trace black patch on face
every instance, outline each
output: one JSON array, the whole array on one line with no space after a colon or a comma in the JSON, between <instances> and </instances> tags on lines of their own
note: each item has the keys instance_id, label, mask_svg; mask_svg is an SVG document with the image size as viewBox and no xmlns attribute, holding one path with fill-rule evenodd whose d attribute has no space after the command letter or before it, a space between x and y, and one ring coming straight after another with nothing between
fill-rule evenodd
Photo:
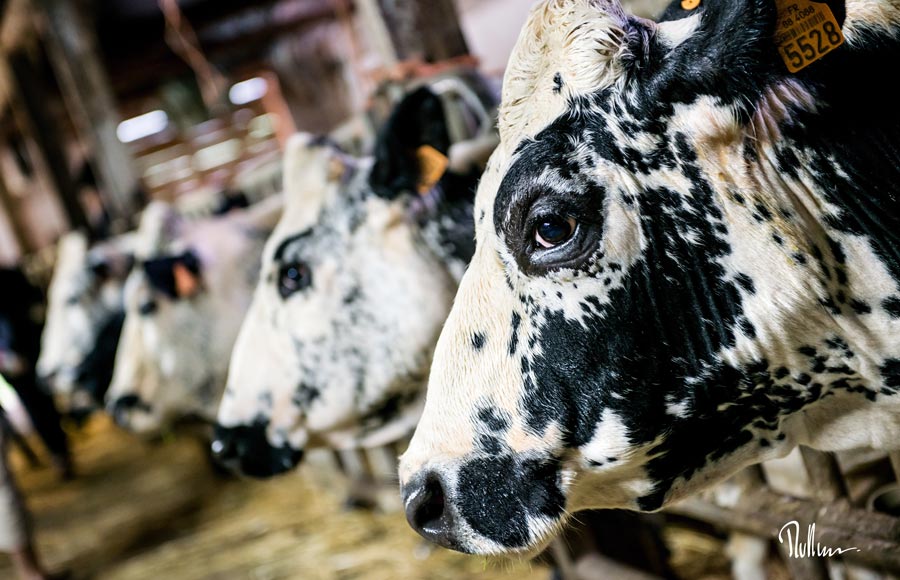
<instances>
[{"instance_id":1,"label":"black patch on face","mask_svg":"<svg viewBox=\"0 0 900 580\"><path fill-rule=\"evenodd\" d=\"M752 339L756 337L756 331L754 325L746 318L739 318L739 326L741 330L745 336Z\"/></svg>"},{"instance_id":2,"label":"black patch on face","mask_svg":"<svg viewBox=\"0 0 900 580\"><path fill-rule=\"evenodd\" d=\"M150 298L141 303L138 309L139 314L143 316L150 316L158 311L158 304L155 299Z\"/></svg>"},{"instance_id":3,"label":"black patch on face","mask_svg":"<svg viewBox=\"0 0 900 580\"><path fill-rule=\"evenodd\" d=\"M509 351L510 357L516 353L518 346L518 334L521 321L521 315L517 312L513 312L511 320L511 336L509 344Z\"/></svg>"},{"instance_id":4,"label":"black patch on face","mask_svg":"<svg viewBox=\"0 0 900 580\"><path fill-rule=\"evenodd\" d=\"M353 286L350 290L343 298L343 303L348 306L353 304L359 300L362 296L362 289L358 286Z\"/></svg>"},{"instance_id":5,"label":"black patch on face","mask_svg":"<svg viewBox=\"0 0 900 580\"><path fill-rule=\"evenodd\" d=\"M484 425L490 432L502 434L506 432L511 426L512 421L508 414L494 407L482 407L477 414L477 418L480 424Z\"/></svg>"},{"instance_id":6,"label":"black patch on face","mask_svg":"<svg viewBox=\"0 0 900 580\"><path fill-rule=\"evenodd\" d=\"M297 387L292 397L292 403L305 411L309 409L315 401L321 397L321 392L318 387L301 382Z\"/></svg>"},{"instance_id":7,"label":"black patch on face","mask_svg":"<svg viewBox=\"0 0 900 580\"><path fill-rule=\"evenodd\" d=\"M562 515L566 500L560 490L559 462L552 460L524 459L510 455L471 459L463 464L458 473L458 489L463 491L457 494L461 516L475 532L507 548L525 547L530 541L527 518L545 517L554 521Z\"/></svg>"},{"instance_id":8,"label":"black patch on face","mask_svg":"<svg viewBox=\"0 0 900 580\"><path fill-rule=\"evenodd\" d=\"M735 277L735 281L739 284L741 288L749 294L755 294L756 290L752 278L745 274L741 273Z\"/></svg>"},{"instance_id":9,"label":"black patch on face","mask_svg":"<svg viewBox=\"0 0 900 580\"><path fill-rule=\"evenodd\" d=\"M900 318L900 297L895 295L887 298L882 301L882 307L891 317L896 318Z\"/></svg>"},{"instance_id":10,"label":"black patch on face","mask_svg":"<svg viewBox=\"0 0 900 580\"><path fill-rule=\"evenodd\" d=\"M558 94L561 92L563 85L562 75L558 72L553 76L553 85L554 83L553 90L554 94Z\"/></svg>"},{"instance_id":11,"label":"black patch on face","mask_svg":"<svg viewBox=\"0 0 900 580\"><path fill-rule=\"evenodd\" d=\"M880 369L884 382L884 386L893 390L896 389L900 389L900 359L887 359L880 368Z\"/></svg>"},{"instance_id":12,"label":"black patch on face","mask_svg":"<svg viewBox=\"0 0 900 580\"><path fill-rule=\"evenodd\" d=\"M484 333L478 332L473 333L471 341L473 347L475 351L480 351L484 346L486 341L486 337Z\"/></svg>"}]
</instances>

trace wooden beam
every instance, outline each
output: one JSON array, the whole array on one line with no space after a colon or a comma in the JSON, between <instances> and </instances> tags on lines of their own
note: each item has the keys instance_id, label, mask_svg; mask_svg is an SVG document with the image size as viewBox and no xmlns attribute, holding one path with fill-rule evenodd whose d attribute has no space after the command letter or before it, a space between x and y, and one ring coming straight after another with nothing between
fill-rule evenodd
<instances>
[{"instance_id":1,"label":"wooden beam","mask_svg":"<svg viewBox=\"0 0 900 580\"><path fill-rule=\"evenodd\" d=\"M13 94L11 103L14 116L20 132L35 145L28 152L41 157L40 162L36 166L36 170L43 168L67 216L71 227L88 229L88 223L84 210L80 203L63 147L63 138L43 104L50 99L40 84L27 55L19 50L9 55L7 60L12 81L10 89ZM11 219L16 219L15 215L11 215Z\"/></svg>"},{"instance_id":2,"label":"wooden beam","mask_svg":"<svg viewBox=\"0 0 900 580\"><path fill-rule=\"evenodd\" d=\"M666 508L666 512L686 516L714 524L728 530L736 530L778 541L779 532L790 522L795 521L799 523L800 541L805 546L808 539L808 525L815 524L815 542L823 546L834 548L858 548L840 555L843 559L896 572L900 571L900 519L883 514L852 507L845 498L829 503L786 497L763 488L744 492L732 507L723 507L696 497L687 499ZM792 530L793 540L797 541L796 532ZM787 540L786 535L782 533L782 540Z\"/></svg>"},{"instance_id":3,"label":"wooden beam","mask_svg":"<svg viewBox=\"0 0 900 580\"><path fill-rule=\"evenodd\" d=\"M396 56L401 60L422 60L428 62L436 62L468 54L469 50L460 26L457 12L453 0L433 0L426 3L415 0L377 0L381 15L393 43Z\"/></svg>"},{"instance_id":4,"label":"wooden beam","mask_svg":"<svg viewBox=\"0 0 900 580\"><path fill-rule=\"evenodd\" d=\"M9 191L3 173L0 171L0 209L4 213L12 231L20 255L28 252L34 249L32 246L30 239L19 217L19 211L18 204Z\"/></svg>"},{"instance_id":5,"label":"wooden beam","mask_svg":"<svg viewBox=\"0 0 900 580\"><path fill-rule=\"evenodd\" d=\"M59 83L68 110L81 137L90 145L91 157L88 161L93 165L108 212L113 218L114 230L121 231L130 227L135 209L134 193L138 190L138 179L129 150L117 139L116 130L120 119L109 79L98 50L95 31L84 22L83 15L70 0L38 0L46 18L45 41L50 62Z\"/></svg>"}]
</instances>

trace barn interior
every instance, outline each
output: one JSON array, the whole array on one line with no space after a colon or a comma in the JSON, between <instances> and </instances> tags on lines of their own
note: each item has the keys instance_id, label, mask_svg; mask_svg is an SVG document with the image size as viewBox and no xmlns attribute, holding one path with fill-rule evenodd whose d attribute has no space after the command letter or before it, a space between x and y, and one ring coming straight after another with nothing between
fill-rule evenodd
<instances>
[{"instance_id":1,"label":"barn interior","mask_svg":"<svg viewBox=\"0 0 900 580\"><path fill-rule=\"evenodd\" d=\"M457 74L478 74L486 90L498 95L507 60L533 0L0 0L0 266L18 269L47 297L64 236L77 230L92 243L135 230L147 204L164 201L183 215L202 217L280 195L284 186L283 155L292 135L302 132L326 136L350 155L367 156L393 107L412 87ZM566 536L532 559L510 560L468 556L429 544L408 527L397 490L396 462L405 440L368 450L312 450L297 469L264 481L227 472L210 456L208 425L187 419L147 439L120 427L102 406L87 417L63 414L59 420L71 451L71 465L62 465L35 430L37 426L0 373L0 419L12 473L32 519L37 557L50 577L81 579L242 579L379 580L667 578L714 579L734 577L733 555L762 524L752 508L737 515L703 503L653 516L666 546L610 544L623 527L596 531L585 515ZM890 570L866 577L781 557L770 537L763 578L892 578ZM880 478L860 477L847 495L857 507L873 494L889 464L875 465ZM661 0L623 1L635 14L653 18L668 4ZM17 578L12 559L0 551L0 578ZM0 298L7 304L17 299L0 288ZM781 499L767 497L777 514ZM827 521L840 531L840 516ZM836 465L817 463L825 473Z\"/></svg>"}]
</instances>

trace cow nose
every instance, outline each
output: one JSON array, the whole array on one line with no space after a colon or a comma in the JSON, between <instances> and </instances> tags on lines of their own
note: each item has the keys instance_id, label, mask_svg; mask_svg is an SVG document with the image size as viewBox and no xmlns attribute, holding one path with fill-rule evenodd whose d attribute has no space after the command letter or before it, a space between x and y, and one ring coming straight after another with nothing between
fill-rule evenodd
<instances>
[{"instance_id":1,"label":"cow nose","mask_svg":"<svg viewBox=\"0 0 900 580\"><path fill-rule=\"evenodd\" d=\"M294 449L287 445L276 447L269 443L266 435L267 423L258 422L251 425L242 425L234 427L215 426L211 449L215 460L228 469L254 478L267 478L289 471L299 464L303 456L303 451Z\"/></svg>"},{"instance_id":2,"label":"cow nose","mask_svg":"<svg viewBox=\"0 0 900 580\"><path fill-rule=\"evenodd\" d=\"M108 406L108 410L116 424L123 427L127 427L128 412L133 409L146 407L141 402L140 398L136 395L125 395L116 399Z\"/></svg>"},{"instance_id":3,"label":"cow nose","mask_svg":"<svg viewBox=\"0 0 900 580\"><path fill-rule=\"evenodd\" d=\"M457 533L455 511L449 503L445 491L445 487L439 475L435 472L430 472L422 476L418 476L403 487L403 494L407 521L414 530L428 540L446 548L463 551L458 540Z\"/></svg>"}]
</instances>

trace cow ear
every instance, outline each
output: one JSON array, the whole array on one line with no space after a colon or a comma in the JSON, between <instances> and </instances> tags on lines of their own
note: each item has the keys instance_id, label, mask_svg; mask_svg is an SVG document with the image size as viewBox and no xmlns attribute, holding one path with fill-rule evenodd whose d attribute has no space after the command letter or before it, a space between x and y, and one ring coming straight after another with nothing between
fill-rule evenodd
<instances>
[{"instance_id":1,"label":"cow ear","mask_svg":"<svg viewBox=\"0 0 900 580\"><path fill-rule=\"evenodd\" d=\"M739 104L745 103L747 93L765 86L768 81L791 73L779 53L778 36L795 34L803 22L798 21L797 3L771 0L675 0L661 17L654 40L656 51L653 70L655 87L668 94L651 95L651 99L667 103L674 99L691 100L698 95L711 95L724 102ZM833 20L839 29L843 23L846 12L843 0L810 3L809 10L814 10L812 21Z\"/></svg>"},{"instance_id":2,"label":"cow ear","mask_svg":"<svg viewBox=\"0 0 900 580\"><path fill-rule=\"evenodd\" d=\"M182 298L188 298L195 295L200 291L202 279L201 274L201 264L197 256L191 250L180 255L163 257L145 261L143 265L143 269L152 288L173 299Z\"/></svg>"},{"instance_id":3,"label":"cow ear","mask_svg":"<svg viewBox=\"0 0 900 580\"><path fill-rule=\"evenodd\" d=\"M443 176L449 164L448 155L451 143L442 100L426 86L409 93L395 108L377 137L374 150L375 161L369 180L370 185L375 194L386 199L393 199L404 193L413 192L424 193L430 190Z\"/></svg>"}]
</instances>

